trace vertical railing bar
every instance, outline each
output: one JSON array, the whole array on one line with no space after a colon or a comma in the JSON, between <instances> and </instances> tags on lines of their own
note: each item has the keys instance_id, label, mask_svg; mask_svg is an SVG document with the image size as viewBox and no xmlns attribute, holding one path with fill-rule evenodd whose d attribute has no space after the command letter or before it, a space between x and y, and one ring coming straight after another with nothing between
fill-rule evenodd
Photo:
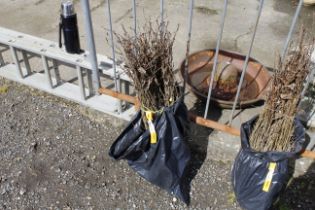
<instances>
[{"instance_id":1,"label":"vertical railing bar","mask_svg":"<svg viewBox=\"0 0 315 210\"><path fill-rule=\"evenodd\" d=\"M53 87L51 76L48 65L48 61L46 57L43 55L41 55L42 61L44 68L45 74L47 78L48 82L50 88L54 88Z\"/></svg>"},{"instance_id":2,"label":"vertical railing bar","mask_svg":"<svg viewBox=\"0 0 315 210\"><path fill-rule=\"evenodd\" d=\"M295 15L294 16L288 33L287 38L284 45L283 51L281 57L281 58L283 61L285 57L288 49L289 44L293 34L298 18L303 4L303 0L300 0L296 9Z\"/></svg>"},{"instance_id":3,"label":"vertical railing bar","mask_svg":"<svg viewBox=\"0 0 315 210\"><path fill-rule=\"evenodd\" d=\"M121 92L122 88L121 79L120 80L120 75L118 75L117 83L118 87L118 92ZM120 114L122 113L122 100L119 100L118 103L118 108L117 113Z\"/></svg>"},{"instance_id":4,"label":"vertical railing bar","mask_svg":"<svg viewBox=\"0 0 315 210\"><path fill-rule=\"evenodd\" d=\"M120 84L119 82L120 86L121 92L127 95L129 95L129 87L126 86L128 86L127 81L121 80L120 79ZM127 102L123 101L121 101L122 103L122 108L125 109L126 107Z\"/></svg>"},{"instance_id":5,"label":"vertical railing bar","mask_svg":"<svg viewBox=\"0 0 315 210\"><path fill-rule=\"evenodd\" d=\"M119 83L120 83L120 79L117 73L116 62L115 47L113 35L112 19L111 14L110 2L111 1L107 0L107 5L108 19L110 31L110 38L112 53L113 66L114 78L115 91L120 92L121 92L121 89ZM122 102L123 101L119 100L117 105L118 107L118 113L120 114L122 111Z\"/></svg>"},{"instance_id":6,"label":"vertical railing bar","mask_svg":"<svg viewBox=\"0 0 315 210\"><path fill-rule=\"evenodd\" d=\"M231 114L230 116L229 125L231 125L233 118L234 113L238 102L241 89L246 72L248 64L252 49L256 34L258 25L262 11L264 0L260 0L258 14L257 16L255 25L253 34L252 36L250 45L249 50L246 56L245 62L243 66L241 77L239 82L236 96L234 102Z\"/></svg>"},{"instance_id":7,"label":"vertical railing bar","mask_svg":"<svg viewBox=\"0 0 315 210\"><path fill-rule=\"evenodd\" d=\"M84 21L86 36L87 43L89 50L89 57L91 65L92 75L92 80L93 84L94 94L98 95L99 94L98 90L100 87L100 82L98 65L97 60L95 45L91 16L89 2L88 0L81 0L81 5L84 16Z\"/></svg>"},{"instance_id":8,"label":"vertical railing bar","mask_svg":"<svg viewBox=\"0 0 315 210\"><path fill-rule=\"evenodd\" d=\"M77 65L76 67L78 78L79 85L80 89L81 97L83 100L86 100L85 87L82 75L81 66Z\"/></svg>"},{"instance_id":9,"label":"vertical railing bar","mask_svg":"<svg viewBox=\"0 0 315 210\"><path fill-rule=\"evenodd\" d=\"M315 69L315 64L312 64L312 69L309 74L306 80L306 82L300 97L300 100L301 98L300 103L301 103L303 98L304 98L305 95L308 87L312 79L314 79Z\"/></svg>"},{"instance_id":10,"label":"vertical railing bar","mask_svg":"<svg viewBox=\"0 0 315 210\"><path fill-rule=\"evenodd\" d=\"M134 34L136 38L137 36L137 19L136 4L136 0L133 0L133 6L132 4L133 10L133 19L134 23L133 21L134 30Z\"/></svg>"},{"instance_id":11,"label":"vertical railing bar","mask_svg":"<svg viewBox=\"0 0 315 210\"><path fill-rule=\"evenodd\" d=\"M185 95L186 85L188 78L188 62L190 47L191 36L192 28L193 10L194 4L194 0L190 0L189 9L189 13L188 30L187 38L186 49L186 53L185 66L184 71L185 69L184 76L183 92L183 96L182 100L184 101Z\"/></svg>"},{"instance_id":12,"label":"vertical railing bar","mask_svg":"<svg viewBox=\"0 0 315 210\"><path fill-rule=\"evenodd\" d=\"M89 92L89 96L91 96L93 93L93 87L91 75L91 71L88 69L84 69L86 73L87 77L88 87Z\"/></svg>"},{"instance_id":13,"label":"vertical railing bar","mask_svg":"<svg viewBox=\"0 0 315 210\"><path fill-rule=\"evenodd\" d=\"M10 49L15 65L16 63L16 67L18 74L18 76L19 74L21 78L25 78L24 77L22 70L21 65L18 58L17 51L14 47L10 45Z\"/></svg>"},{"instance_id":14,"label":"vertical railing bar","mask_svg":"<svg viewBox=\"0 0 315 210\"><path fill-rule=\"evenodd\" d=\"M56 85L59 85L61 83L61 79L58 65L57 61L54 59L52 60L53 64L53 70L56 81Z\"/></svg>"},{"instance_id":15,"label":"vertical railing bar","mask_svg":"<svg viewBox=\"0 0 315 210\"><path fill-rule=\"evenodd\" d=\"M224 3L224 9L221 17L220 30L218 31L216 48L214 60L214 64L212 69L211 76L210 84L209 86L207 99L206 106L204 114L204 118L207 118L208 111L211 98L211 96L214 80L215 74L217 67L218 56L220 48L220 46L224 29L225 18L226 16L227 10L228 0L225 0Z\"/></svg>"},{"instance_id":16,"label":"vertical railing bar","mask_svg":"<svg viewBox=\"0 0 315 210\"><path fill-rule=\"evenodd\" d=\"M160 14L162 29L164 26L164 0L160 0Z\"/></svg>"},{"instance_id":17,"label":"vertical railing bar","mask_svg":"<svg viewBox=\"0 0 315 210\"><path fill-rule=\"evenodd\" d=\"M23 59L27 73L27 75L30 75L31 74L31 70L29 60L27 56L26 51L23 50L22 53Z\"/></svg>"},{"instance_id":18,"label":"vertical railing bar","mask_svg":"<svg viewBox=\"0 0 315 210\"><path fill-rule=\"evenodd\" d=\"M128 81L124 81L123 84L124 93L128 95L130 94L130 86Z\"/></svg>"},{"instance_id":19,"label":"vertical railing bar","mask_svg":"<svg viewBox=\"0 0 315 210\"><path fill-rule=\"evenodd\" d=\"M0 67L5 65L4 59L2 53L0 51Z\"/></svg>"}]
</instances>

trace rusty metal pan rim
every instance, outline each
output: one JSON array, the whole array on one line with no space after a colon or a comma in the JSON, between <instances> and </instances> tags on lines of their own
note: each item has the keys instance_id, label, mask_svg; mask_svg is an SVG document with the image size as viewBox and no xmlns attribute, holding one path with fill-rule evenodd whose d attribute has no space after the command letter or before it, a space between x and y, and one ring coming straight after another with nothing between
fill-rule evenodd
<instances>
[{"instance_id":1,"label":"rusty metal pan rim","mask_svg":"<svg viewBox=\"0 0 315 210\"><path fill-rule=\"evenodd\" d=\"M237 108L244 108L252 106L260 102L265 102L264 98L260 97L257 97L257 98L240 102L237 104ZM236 52L224 50L219 50L219 55L221 55L235 59L241 60L245 60L246 56ZM212 97L211 96L211 100L217 105L222 108L232 108L233 104L234 101L228 101ZM207 96L207 95L200 93L200 92L196 87L191 84L189 79L188 78L187 84L194 94L196 95L203 100L206 100ZM198 54L208 52L215 52L215 49L208 49L197 51L189 55L188 59ZM262 69L269 73L269 72L265 66L263 65L257 60L251 57L250 56L249 61L250 62L256 63L262 65ZM180 68L180 72L182 77L184 78L185 62L185 58L181 63ZM210 61L206 63L209 63L213 58L213 56L209 59Z\"/></svg>"}]
</instances>

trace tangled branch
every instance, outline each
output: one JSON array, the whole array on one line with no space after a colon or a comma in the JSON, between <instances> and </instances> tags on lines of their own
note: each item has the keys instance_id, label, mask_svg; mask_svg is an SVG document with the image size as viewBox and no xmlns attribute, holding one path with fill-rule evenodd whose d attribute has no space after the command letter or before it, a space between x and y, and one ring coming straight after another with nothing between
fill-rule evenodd
<instances>
[{"instance_id":1,"label":"tangled branch","mask_svg":"<svg viewBox=\"0 0 315 210\"><path fill-rule=\"evenodd\" d=\"M307 40L305 31L303 28L300 33L297 50L290 55L283 61L279 58L277 68L273 77L272 87L263 110L255 124L253 131L250 137L250 141L251 147L257 151L291 151L293 147L294 138L293 134L294 130L294 118L297 112L297 108L300 101L300 97L304 87L303 83L308 74L309 74L311 62L311 54L314 48L307 45Z\"/></svg>"},{"instance_id":2,"label":"tangled branch","mask_svg":"<svg viewBox=\"0 0 315 210\"><path fill-rule=\"evenodd\" d=\"M155 111L159 110L164 107L172 105L178 98L179 94L173 70L173 61L172 50L176 32L173 34L167 30L168 25L167 23L159 24L158 22L154 25L150 22L143 27L143 32L139 33L136 38L131 35L124 29L124 35L116 35L118 39L118 42L122 47L126 65L126 74L132 79L138 99L139 99L143 108Z\"/></svg>"}]
</instances>

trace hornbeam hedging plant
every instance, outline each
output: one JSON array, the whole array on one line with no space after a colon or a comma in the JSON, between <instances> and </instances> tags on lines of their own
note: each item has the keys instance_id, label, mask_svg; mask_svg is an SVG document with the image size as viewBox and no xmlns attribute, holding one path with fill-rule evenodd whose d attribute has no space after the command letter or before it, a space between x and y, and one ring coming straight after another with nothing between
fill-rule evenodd
<instances>
[{"instance_id":1,"label":"hornbeam hedging plant","mask_svg":"<svg viewBox=\"0 0 315 210\"><path fill-rule=\"evenodd\" d=\"M121 45L125 63L126 65L126 72L133 82L137 96L143 109L147 110L156 111L160 110L164 107L170 106L178 99L179 95L174 73L173 59L172 50L176 33L173 34L167 30L168 26L165 22L161 24L157 22L153 25L150 21L135 38L132 32L130 35L125 29L122 35L116 35L118 39L118 43Z\"/></svg>"},{"instance_id":2,"label":"hornbeam hedging plant","mask_svg":"<svg viewBox=\"0 0 315 210\"><path fill-rule=\"evenodd\" d=\"M313 39L310 47L304 28L300 33L297 49L292 53L286 57L283 62L280 58L273 78L271 90L262 112L259 116L252 133L250 137L250 142L251 146L254 150L262 152L269 151L285 151L287 152L292 150L294 145L293 144L295 140L293 135L294 129L294 120L300 100L301 93L304 86L303 84L306 77L310 71L311 59L311 54L314 48L314 43Z\"/></svg>"}]
</instances>

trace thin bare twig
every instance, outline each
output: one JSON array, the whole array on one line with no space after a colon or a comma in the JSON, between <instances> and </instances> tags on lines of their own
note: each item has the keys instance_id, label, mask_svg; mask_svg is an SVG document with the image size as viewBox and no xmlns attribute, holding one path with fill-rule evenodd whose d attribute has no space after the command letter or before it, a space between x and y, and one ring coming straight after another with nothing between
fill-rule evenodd
<instances>
[{"instance_id":1,"label":"thin bare twig","mask_svg":"<svg viewBox=\"0 0 315 210\"><path fill-rule=\"evenodd\" d=\"M143 108L155 111L159 110L166 106L170 106L178 99L179 95L173 69L173 62L172 49L175 38L175 34L170 33L167 29L168 23L163 22L163 31L161 24L157 22L154 24L150 22L143 27L143 32L139 33L136 38L132 35L130 35L125 29L122 35L116 35L118 39L118 43L121 45L125 60L126 66L126 72L133 81L138 98L140 101Z\"/></svg>"},{"instance_id":2,"label":"thin bare twig","mask_svg":"<svg viewBox=\"0 0 315 210\"><path fill-rule=\"evenodd\" d=\"M299 103L304 81L310 70L311 61L310 57L313 50L313 40L311 47L307 44L307 40L305 30L301 28L297 49L283 61L279 58L277 69L273 77L272 87L262 113L260 114L250 137L250 141L251 147L257 151L291 151L295 140L293 135L294 129L294 118L297 112L297 108Z\"/></svg>"}]
</instances>

